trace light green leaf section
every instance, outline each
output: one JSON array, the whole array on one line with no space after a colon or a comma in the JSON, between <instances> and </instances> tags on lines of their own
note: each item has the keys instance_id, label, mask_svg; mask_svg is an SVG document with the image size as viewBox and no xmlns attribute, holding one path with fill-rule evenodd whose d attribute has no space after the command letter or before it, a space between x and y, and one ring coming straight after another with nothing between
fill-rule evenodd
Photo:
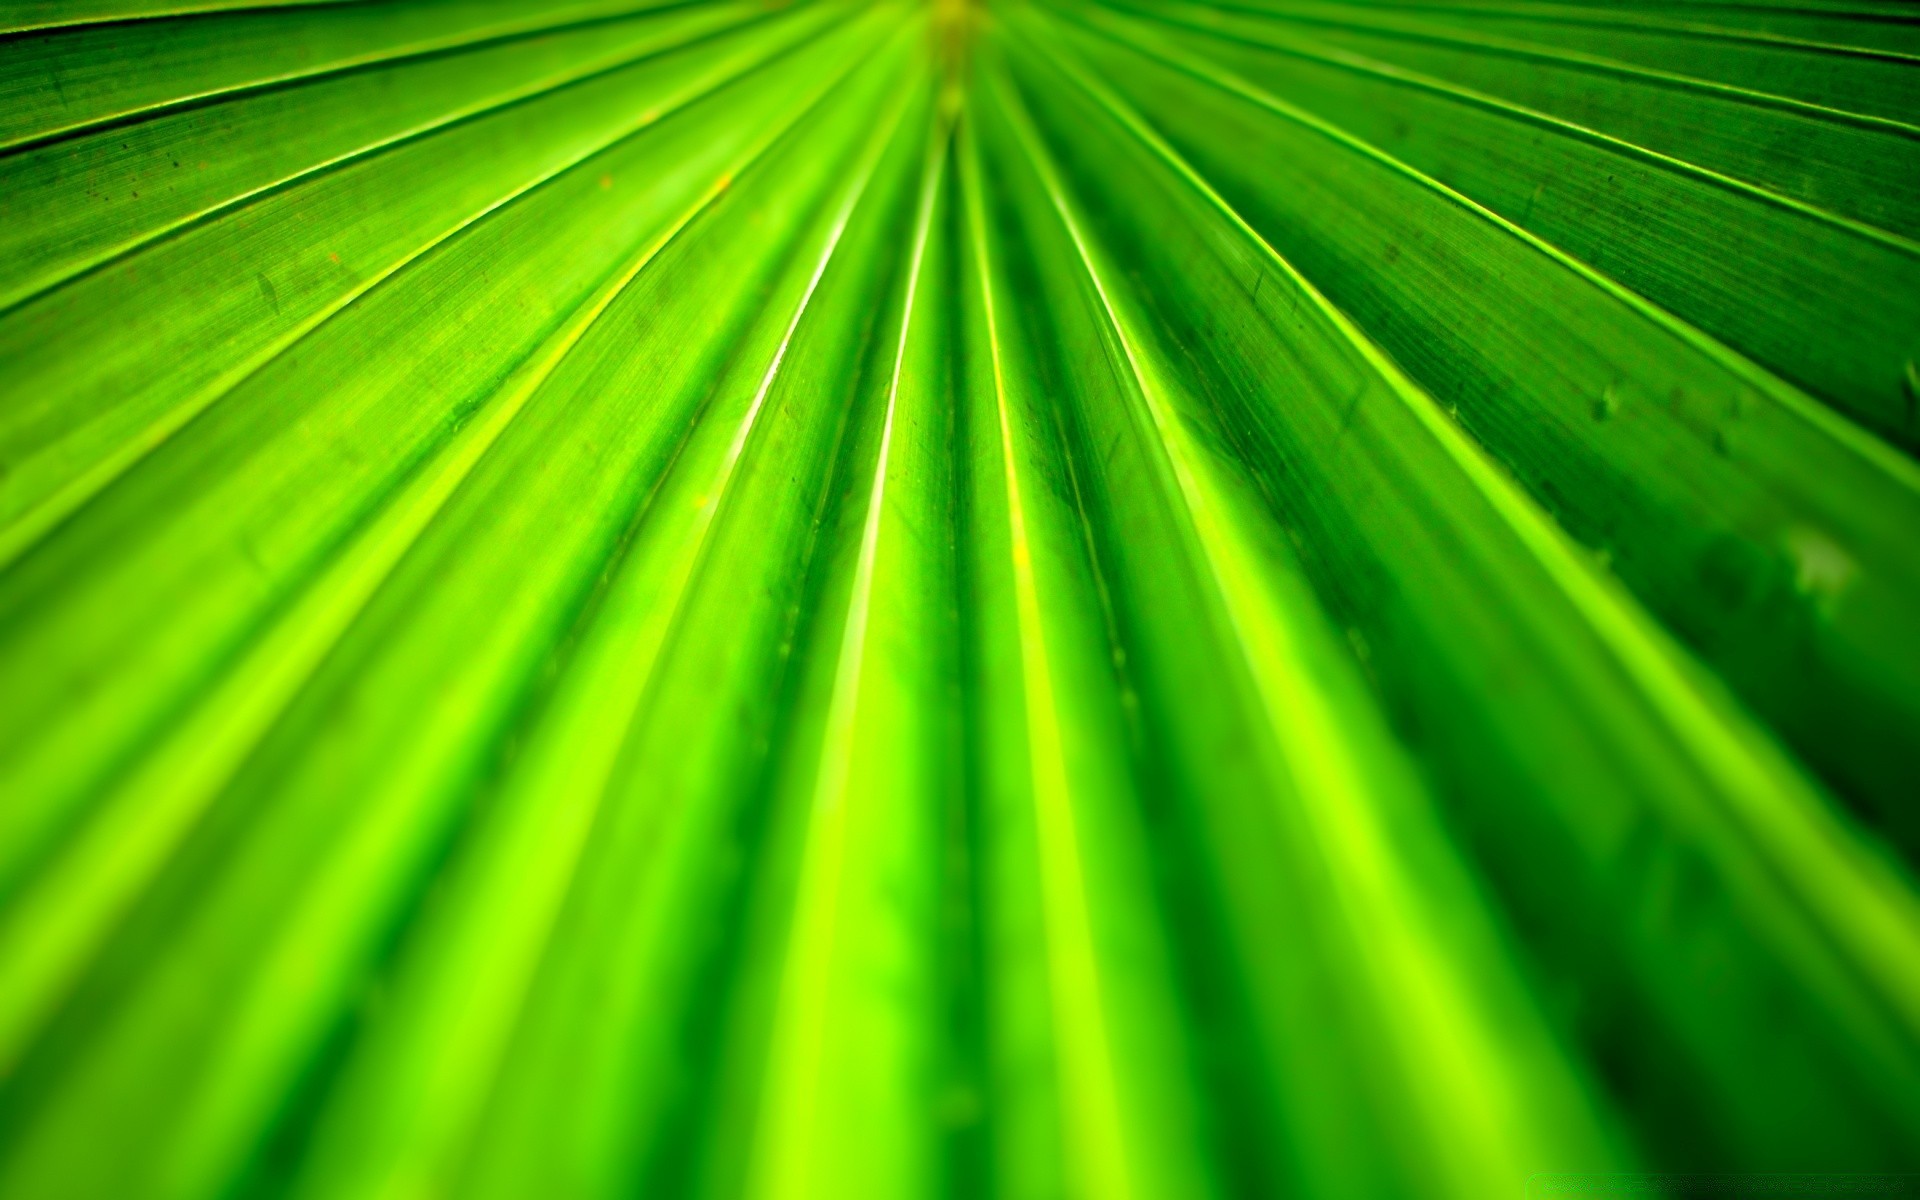
<instances>
[{"instance_id":1,"label":"light green leaf section","mask_svg":"<svg viewBox=\"0 0 1920 1200\"><path fill-rule=\"evenodd\" d=\"M1920 1141L1920 464L1920 28L1903 6L1823 0L1587 5L1507 0L938 0L148 3L33 0L0 11L0 1197L1072 1197L1521 1197L1650 1171L1911 1173Z\"/></svg>"}]
</instances>

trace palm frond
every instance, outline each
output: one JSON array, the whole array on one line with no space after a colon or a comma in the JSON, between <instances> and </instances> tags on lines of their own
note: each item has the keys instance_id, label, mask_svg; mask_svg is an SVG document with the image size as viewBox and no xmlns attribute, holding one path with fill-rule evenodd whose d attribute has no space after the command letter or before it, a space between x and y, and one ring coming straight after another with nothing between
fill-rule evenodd
<instances>
[{"instance_id":1,"label":"palm frond","mask_svg":"<svg viewBox=\"0 0 1920 1200\"><path fill-rule=\"evenodd\" d=\"M1673 1172L1770 1173L1758 1186L1898 1185L1920 1145L1920 465L1920 26L1904 6L1819 0L1590 5L1511 0L1022 0L993 4L429 0L226 4L32 0L0 15L0 1196L103 1196L1514 1196Z\"/></svg>"}]
</instances>

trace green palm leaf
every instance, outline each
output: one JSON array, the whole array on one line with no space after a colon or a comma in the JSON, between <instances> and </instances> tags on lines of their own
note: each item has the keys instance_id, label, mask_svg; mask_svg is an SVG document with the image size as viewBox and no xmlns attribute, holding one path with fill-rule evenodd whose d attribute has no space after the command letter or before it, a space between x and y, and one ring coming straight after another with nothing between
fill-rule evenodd
<instances>
[{"instance_id":1,"label":"green palm leaf","mask_svg":"<svg viewBox=\"0 0 1920 1200\"><path fill-rule=\"evenodd\" d=\"M964 4L413 0L229 5L33 1L0 17L0 1196L1511 1196L1648 1183L1633 1171L1768 1172L1754 1188L1900 1187L1920 1145L1920 553L1920 24L1900 5L1282 0Z\"/></svg>"}]
</instances>

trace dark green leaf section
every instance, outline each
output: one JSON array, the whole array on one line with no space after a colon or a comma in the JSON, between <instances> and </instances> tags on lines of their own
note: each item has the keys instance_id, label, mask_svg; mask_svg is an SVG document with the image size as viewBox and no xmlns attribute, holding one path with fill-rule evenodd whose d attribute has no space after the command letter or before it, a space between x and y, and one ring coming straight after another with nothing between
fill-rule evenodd
<instances>
[{"instance_id":1,"label":"dark green leaf section","mask_svg":"<svg viewBox=\"0 0 1920 1200\"><path fill-rule=\"evenodd\" d=\"M17 4L0 25L0 361L0 1196L1516 1197L1559 1174L1653 1170L1899 1173L1920 1166L1920 552L1920 25L1898 5L1284 0L941 5L406 1L384 4Z\"/></svg>"}]
</instances>

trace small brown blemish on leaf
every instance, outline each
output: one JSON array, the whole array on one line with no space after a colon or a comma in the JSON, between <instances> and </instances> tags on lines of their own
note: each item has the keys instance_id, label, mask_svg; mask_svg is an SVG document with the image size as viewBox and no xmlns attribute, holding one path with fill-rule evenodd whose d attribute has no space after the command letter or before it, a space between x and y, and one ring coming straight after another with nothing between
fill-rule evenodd
<instances>
[{"instance_id":1,"label":"small brown blemish on leaf","mask_svg":"<svg viewBox=\"0 0 1920 1200\"><path fill-rule=\"evenodd\" d=\"M598 180L598 185L601 190L610 190L613 184L612 178L610 174L603 173Z\"/></svg>"}]
</instances>

